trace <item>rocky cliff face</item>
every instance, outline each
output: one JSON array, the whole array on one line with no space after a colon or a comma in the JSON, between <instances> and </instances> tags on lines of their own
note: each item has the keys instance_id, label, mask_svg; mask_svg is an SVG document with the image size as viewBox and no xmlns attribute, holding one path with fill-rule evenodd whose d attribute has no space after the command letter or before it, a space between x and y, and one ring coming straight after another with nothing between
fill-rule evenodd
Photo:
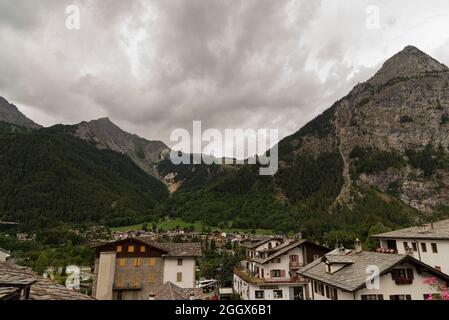
<instances>
[{"instance_id":1,"label":"rocky cliff face","mask_svg":"<svg viewBox=\"0 0 449 320\"><path fill-rule=\"evenodd\" d=\"M29 119L19 111L15 105L11 104L4 98L0 97L0 121L15 124L27 128L38 129L42 127Z\"/></svg>"},{"instance_id":2,"label":"rocky cliff face","mask_svg":"<svg viewBox=\"0 0 449 320\"><path fill-rule=\"evenodd\" d=\"M446 163L449 144L449 69L415 47L409 46L386 62L373 78L356 86L348 95L339 101L335 105L296 134L284 140L280 145L287 144L298 154L309 153L317 154L331 150L339 152L345 164L343 174L345 182L337 201L351 202L351 192L366 186L374 187L384 192L393 192L399 199L415 208L427 212L449 205L449 168ZM371 155L362 159L353 151L362 149L370 150ZM386 158L392 157L392 152L399 156L392 168ZM375 166L374 171L369 166ZM379 167L383 160L384 164Z\"/></svg>"},{"instance_id":3,"label":"rocky cliff face","mask_svg":"<svg viewBox=\"0 0 449 320\"><path fill-rule=\"evenodd\" d=\"M157 163L164 159L169 153L169 148L163 142L157 141L150 141L122 130L107 118L87 122L83 122L75 126L75 136L94 143L100 149L107 149L119 152L128 155L140 168L154 176L158 177L158 172L156 168Z\"/></svg>"}]
</instances>

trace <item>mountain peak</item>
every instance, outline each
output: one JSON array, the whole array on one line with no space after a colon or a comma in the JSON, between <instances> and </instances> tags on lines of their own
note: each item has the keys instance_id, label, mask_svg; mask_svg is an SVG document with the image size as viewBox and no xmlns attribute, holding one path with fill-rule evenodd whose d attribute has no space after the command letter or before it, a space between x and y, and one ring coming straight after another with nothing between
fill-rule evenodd
<instances>
[{"instance_id":1,"label":"mountain peak","mask_svg":"<svg viewBox=\"0 0 449 320\"><path fill-rule=\"evenodd\" d=\"M108 124L113 124L113 122L107 117L103 117L95 120L90 121L90 123L97 123L95 122L99 123Z\"/></svg>"},{"instance_id":2,"label":"mountain peak","mask_svg":"<svg viewBox=\"0 0 449 320\"><path fill-rule=\"evenodd\" d=\"M395 78L406 77L404 78L413 77L434 72L445 72L449 70L444 64L442 64L414 46L409 45L386 61L374 77L369 80L369 83L376 86L382 85Z\"/></svg>"},{"instance_id":3,"label":"mountain peak","mask_svg":"<svg viewBox=\"0 0 449 320\"><path fill-rule=\"evenodd\" d=\"M4 98L0 96L0 121L10 123L24 127L29 128L36 129L43 128L31 120L21 113L15 105L10 103Z\"/></svg>"}]
</instances>

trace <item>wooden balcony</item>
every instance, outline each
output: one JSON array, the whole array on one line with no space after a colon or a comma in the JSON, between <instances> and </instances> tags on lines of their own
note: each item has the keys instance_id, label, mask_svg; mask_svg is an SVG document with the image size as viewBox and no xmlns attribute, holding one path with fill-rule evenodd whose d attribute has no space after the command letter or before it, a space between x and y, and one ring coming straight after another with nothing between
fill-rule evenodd
<instances>
[{"instance_id":1,"label":"wooden balcony","mask_svg":"<svg viewBox=\"0 0 449 320\"><path fill-rule=\"evenodd\" d=\"M289 264L290 269L298 269L304 266L303 265L303 264L299 262L294 262L290 261Z\"/></svg>"},{"instance_id":2,"label":"wooden balcony","mask_svg":"<svg viewBox=\"0 0 449 320\"><path fill-rule=\"evenodd\" d=\"M306 280L301 277L282 277L262 278L258 276L253 274L249 271L240 267L234 268L234 273L246 282L262 285L265 284L293 284L291 283L305 284Z\"/></svg>"},{"instance_id":3,"label":"wooden balcony","mask_svg":"<svg viewBox=\"0 0 449 320\"><path fill-rule=\"evenodd\" d=\"M142 289L142 284L140 283L129 283L117 284L115 283L113 287L113 290L126 291L138 291Z\"/></svg>"},{"instance_id":4,"label":"wooden balcony","mask_svg":"<svg viewBox=\"0 0 449 320\"><path fill-rule=\"evenodd\" d=\"M412 278L402 277L398 277L394 279L396 284L399 285L411 285L413 283L413 279Z\"/></svg>"}]
</instances>

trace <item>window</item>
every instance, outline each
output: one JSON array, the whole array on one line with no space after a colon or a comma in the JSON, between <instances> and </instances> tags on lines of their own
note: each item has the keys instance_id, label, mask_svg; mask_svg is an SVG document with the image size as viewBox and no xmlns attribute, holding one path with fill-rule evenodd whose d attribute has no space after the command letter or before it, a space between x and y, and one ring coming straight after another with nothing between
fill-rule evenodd
<instances>
[{"instance_id":1,"label":"window","mask_svg":"<svg viewBox=\"0 0 449 320\"><path fill-rule=\"evenodd\" d=\"M177 264L178 266L182 266L183 264L183 259L179 258L178 260L177 258Z\"/></svg>"},{"instance_id":2,"label":"window","mask_svg":"<svg viewBox=\"0 0 449 320\"><path fill-rule=\"evenodd\" d=\"M134 252L134 247L135 246L132 245L128 246L128 252L130 252L130 253Z\"/></svg>"},{"instance_id":3,"label":"window","mask_svg":"<svg viewBox=\"0 0 449 320\"><path fill-rule=\"evenodd\" d=\"M298 256L296 255L291 255L290 257L290 261L294 263L296 263L298 260Z\"/></svg>"},{"instance_id":4,"label":"window","mask_svg":"<svg viewBox=\"0 0 449 320\"><path fill-rule=\"evenodd\" d=\"M117 294L117 300L121 301L122 299L123 301L123 292L122 291L118 291Z\"/></svg>"},{"instance_id":5,"label":"window","mask_svg":"<svg viewBox=\"0 0 449 320\"><path fill-rule=\"evenodd\" d=\"M151 283L155 283L156 281L156 276L154 274L150 274L148 277L148 282Z\"/></svg>"},{"instance_id":6,"label":"window","mask_svg":"<svg viewBox=\"0 0 449 320\"><path fill-rule=\"evenodd\" d=\"M331 297L332 300L338 300L338 290L335 288L333 288L331 292L332 296Z\"/></svg>"},{"instance_id":7,"label":"window","mask_svg":"<svg viewBox=\"0 0 449 320\"><path fill-rule=\"evenodd\" d=\"M140 252L143 253L146 251L146 247L144 246L140 246Z\"/></svg>"},{"instance_id":8,"label":"window","mask_svg":"<svg viewBox=\"0 0 449 320\"><path fill-rule=\"evenodd\" d=\"M140 267L141 265L141 258L136 258L134 261L134 266L136 267Z\"/></svg>"},{"instance_id":9,"label":"window","mask_svg":"<svg viewBox=\"0 0 449 320\"><path fill-rule=\"evenodd\" d=\"M273 298L276 299L282 299L283 297L283 291L281 290L273 290Z\"/></svg>"},{"instance_id":10,"label":"window","mask_svg":"<svg viewBox=\"0 0 449 320\"><path fill-rule=\"evenodd\" d=\"M408 247L408 242L403 242L404 251L408 251L409 245Z\"/></svg>"},{"instance_id":11,"label":"window","mask_svg":"<svg viewBox=\"0 0 449 320\"><path fill-rule=\"evenodd\" d=\"M333 300L338 300L338 296L337 289L327 285L326 286L322 285L325 287L325 293L327 298Z\"/></svg>"},{"instance_id":12,"label":"window","mask_svg":"<svg viewBox=\"0 0 449 320\"><path fill-rule=\"evenodd\" d=\"M258 289L256 292L255 290L255 295L256 299L264 299L264 291L262 290L259 291Z\"/></svg>"},{"instance_id":13,"label":"window","mask_svg":"<svg viewBox=\"0 0 449 320\"><path fill-rule=\"evenodd\" d=\"M116 249L117 253L121 253L122 251L122 246L120 245L118 245Z\"/></svg>"},{"instance_id":14,"label":"window","mask_svg":"<svg viewBox=\"0 0 449 320\"><path fill-rule=\"evenodd\" d=\"M414 252L417 252L418 249L417 244L416 242L412 242L412 247Z\"/></svg>"},{"instance_id":15,"label":"window","mask_svg":"<svg viewBox=\"0 0 449 320\"><path fill-rule=\"evenodd\" d=\"M414 276L413 269L394 269L392 272L392 278L398 285L407 284L412 284L413 282Z\"/></svg>"},{"instance_id":16,"label":"window","mask_svg":"<svg viewBox=\"0 0 449 320\"><path fill-rule=\"evenodd\" d=\"M126 259L123 258L119 260L119 266L122 267L126 266Z\"/></svg>"},{"instance_id":17,"label":"window","mask_svg":"<svg viewBox=\"0 0 449 320\"><path fill-rule=\"evenodd\" d=\"M150 258L148 261L149 266L155 266L156 262L156 259L154 258Z\"/></svg>"},{"instance_id":18,"label":"window","mask_svg":"<svg viewBox=\"0 0 449 320\"><path fill-rule=\"evenodd\" d=\"M182 282L182 277L183 279L182 274L183 273L179 272L177 274L177 280L175 281L180 282Z\"/></svg>"},{"instance_id":19,"label":"window","mask_svg":"<svg viewBox=\"0 0 449 320\"><path fill-rule=\"evenodd\" d=\"M361 295L361 300L384 300L384 299L383 295L378 295L372 294L374 295Z\"/></svg>"},{"instance_id":20,"label":"window","mask_svg":"<svg viewBox=\"0 0 449 320\"><path fill-rule=\"evenodd\" d=\"M435 243L431 243L432 252L434 253L438 253L438 251L437 244Z\"/></svg>"},{"instance_id":21,"label":"window","mask_svg":"<svg viewBox=\"0 0 449 320\"><path fill-rule=\"evenodd\" d=\"M422 252L427 252L427 248L426 243L421 243L421 246Z\"/></svg>"},{"instance_id":22,"label":"window","mask_svg":"<svg viewBox=\"0 0 449 320\"><path fill-rule=\"evenodd\" d=\"M390 300L412 300L411 297L411 295L390 295Z\"/></svg>"},{"instance_id":23,"label":"window","mask_svg":"<svg viewBox=\"0 0 449 320\"><path fill-rule=\"evenodd\" d=\"M271 277L281 277L285 276L285 271L277 270L271 270Z\"/></svg>"},{"instance_id":24,"label":"window","mask_svg":"<svg viewBox=\"0 0 449 320\"><path fill-rule=\"evenodd\" d=\"M323 296L324 296L324 284L316 281L314 281L314 292Z\"/></svg>"}]
</instances>

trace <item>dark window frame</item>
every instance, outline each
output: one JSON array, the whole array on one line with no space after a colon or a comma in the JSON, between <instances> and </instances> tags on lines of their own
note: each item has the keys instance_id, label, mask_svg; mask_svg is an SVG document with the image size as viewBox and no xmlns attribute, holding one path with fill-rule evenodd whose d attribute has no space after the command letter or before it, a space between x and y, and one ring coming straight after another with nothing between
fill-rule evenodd
<instances>
[{"instance_id":1,"label":"dark window frame","mask_svg":"<svg viewBox=\"0 0 449 320\"><path fill-rule=\"evenodd\" d=\"M431 243L432 252L434 253L438 253L438 248L437 243Z\"/></svg>"},{"instance_id":2,"label":"dark window frame","mask_svg":"<svg viewBox=\"0 0 449 320\"><path fill-rule=\"evenodd\" d=\"M427 252L427 244L423 242L421 244L421 251L425 253Z\"/></svg>"}]
</instances>

